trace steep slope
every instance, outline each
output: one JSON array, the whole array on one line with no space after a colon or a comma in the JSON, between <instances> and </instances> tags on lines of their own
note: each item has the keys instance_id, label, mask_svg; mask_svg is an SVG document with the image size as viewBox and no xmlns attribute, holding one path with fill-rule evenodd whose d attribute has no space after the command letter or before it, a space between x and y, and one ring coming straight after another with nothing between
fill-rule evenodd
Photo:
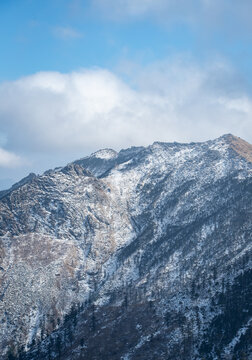
<instances>
[{"instance_id":1,"label":"steep slope","mask_svg":"<svg viewBox=\"0 0 252 360\"><path fill-rule=\"evenodd\" d=\"M248 358L251 353L251 302L252 166L252 146L231 134L220 138L203 143L180 144L176 143L156 143L146 148L131 148L117 153L110 149L101 150L64 168L50 171L7 193L0 201L1 267L1 295L0 312L2 320L0 347L7 358L40 359L190 359Z\"/></svg>"}]
</instances>

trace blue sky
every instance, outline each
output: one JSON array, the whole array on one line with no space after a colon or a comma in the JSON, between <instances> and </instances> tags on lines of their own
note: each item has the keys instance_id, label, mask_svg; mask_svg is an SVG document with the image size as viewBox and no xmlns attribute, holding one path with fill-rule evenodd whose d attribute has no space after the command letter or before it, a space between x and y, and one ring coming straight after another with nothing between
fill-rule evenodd
<instances>
[{"instance_id":1,"label":"blue sky","mask_svg":"<svg viewBox=\"0 0 252 360\"><path fill-rule=\"evenodd\" d=\"M10 0L1 3L1 55L1 80L9 80L40 71L56 71L67 72L85 67L105 67L111 69L115 69L119 62L125 58L144 64L163 58L174 52L191 51L200 52L200 47L193 31L186 24L177 24L168 29L156 23L150 19L140 18L135 18L120 22L104 18L99 12L92 9L90 2L86 1L80 8L81 14L75 13L73 4L69 1L52 1Z\"/></svg>"},{"instance_id":2,"label":"blue sky","mask_svg":"<svg viewBox=\"0 0 252 360\"><path fill-rule=\"evenodd\" d=\"M243 23L243 18L238 15L238 19L234 16L227 20L226 16L232 16L224 13L217 19L209 20L209 24L204 24L204 20L194 19L190 22L179 18L176 12L167 20L158 18L156 14L129 15L123 18L122 14L108 17L106 13L116 11L111 7L112 1L104 1L108 8L106 9L93 5L93 1L47 0L1 0L0 5L0 23L1 31L0 35L1 57L0 80L11 80L40 71L53 71L67 72L85 67L104 67L115 70L119 62L126 58L138 63L144 64L168 57L175 53L189 52L199 61L203 61L207 58L219 55L227 57L244 74L251 73L252 47L252 30ZM203 15L191 6L197 18ZM197 3L197 1L189 1L189 3ZM221 8L222 0L218 2ZM122 5L128 1L121 1Z\"/></svg>"},{"instance_id":3,"label":"blue sky","mask_svg":"<svg viewBox=\"0 0 252 360\"><path fill-rule=\"evenodd\" d=\"M169 141L201 141L231 132L252 142L251 130L252 100L251 92L252 76L252 25L250 19L252 4L247 0L241 0L235 3L226 0L44 0L1 0L0 5L0 189L8 186L31 171L39 172L83 156L102 147L112 147L116 149L133 145L146 145L156 140Z\"/></svg>"}]
</instances>

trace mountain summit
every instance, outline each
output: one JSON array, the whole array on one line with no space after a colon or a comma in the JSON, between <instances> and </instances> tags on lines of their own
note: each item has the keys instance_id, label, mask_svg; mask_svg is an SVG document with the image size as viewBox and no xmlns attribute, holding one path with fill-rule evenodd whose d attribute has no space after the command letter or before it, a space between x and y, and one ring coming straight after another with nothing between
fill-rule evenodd
<instances>
[{"instance_id":1,"label":"mountain summit","mask_svg":"<svg viewBox=\"0 0 252 360\"><path fill-rule=\"evenodd\" d=\"M1 359L122 360L252 359L251 333L252 329L251 252L252 217L252 145L237 137L229 134L206 142L185 144L156 142L147 147L134 147L116 152L110 149L105 149L60 168L49 170L39 177L33 174L0 195L0 347Z\"/></svg>"}]
</instances>

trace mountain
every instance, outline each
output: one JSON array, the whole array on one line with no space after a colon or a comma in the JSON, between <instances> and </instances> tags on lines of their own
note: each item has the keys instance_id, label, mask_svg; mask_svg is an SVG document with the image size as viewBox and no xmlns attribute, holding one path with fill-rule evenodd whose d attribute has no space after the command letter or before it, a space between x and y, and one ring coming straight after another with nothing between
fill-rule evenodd
<instances>
[{"instance_id":1,"label":"mountain","mask_svg":"<svg viewBox=\"0 0 252 360\"><path fill-rule=\"evenodd\" d=\"M38 176L30 176L0 195L0 345L1 359L121 360L173 360L252 359L252 272L251 268L252 208L252 145L237 137L229 134L207 142L186 144L157 142L147 147L133 147L119 152L109 149L100 150L90 156Z\"/></svg>"}]
</instances>

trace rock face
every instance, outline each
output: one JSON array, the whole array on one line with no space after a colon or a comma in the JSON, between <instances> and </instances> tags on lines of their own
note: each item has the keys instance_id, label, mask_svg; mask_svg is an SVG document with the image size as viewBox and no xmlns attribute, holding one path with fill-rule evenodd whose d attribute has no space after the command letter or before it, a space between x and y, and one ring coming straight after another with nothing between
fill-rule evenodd
<instances>
[{"instance_id":1,"label":"rock face","mask_svg":"<svg viewBox=\"0 0 252 360\"><path fill-rule=\"evenodd\" d=\"M32 175L0 195L0 359L124 360L236 359L252 359L252 272L251 268L252 210L252 145L232 135L225 135L215 140L202 143L181 144L157 142L148 147L134 147L117 153L110 149L101 150L88 157L76 161L63 168L48 171L40 177Z\"/></svg>"}]
</instances>

